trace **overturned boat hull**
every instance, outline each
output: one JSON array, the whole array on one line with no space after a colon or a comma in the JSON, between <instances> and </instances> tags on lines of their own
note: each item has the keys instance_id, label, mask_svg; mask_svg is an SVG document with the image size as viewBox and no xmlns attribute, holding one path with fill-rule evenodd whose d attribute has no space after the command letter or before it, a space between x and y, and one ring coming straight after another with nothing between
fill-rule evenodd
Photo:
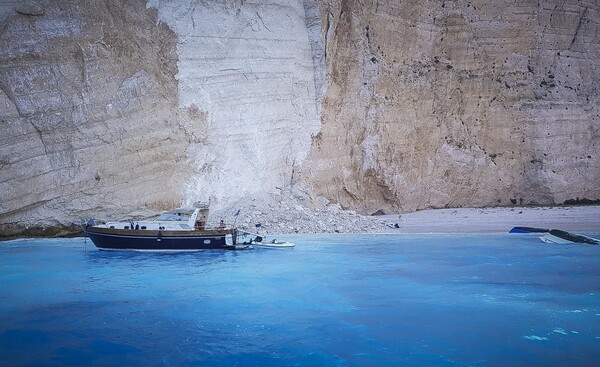
<instances>
[{"instance_id":1,"label":"overturned boat hull","mask_svg":"<svg viewBox=\"0 0 600 367\"><path fill-rule=\"evenodd\" d=\"M533 227L524 227L520 226L518 227L514 227L508 232L511 233L545 233L550 231L550 229Z\"/></svg>"},{"instance_id":2,"label":"overturned boat hull","mask_svg":"<svg viewBox=\"0 0 600 367\"><path fill-rule=\"evenodd\" d=\"M546 234L540 237L540 241L541 240L546 243L565 244L587 244L596 245L600 243L600 240L590 237L561 230L556 229L552 229Z\"/></svg>"}]
</instances>

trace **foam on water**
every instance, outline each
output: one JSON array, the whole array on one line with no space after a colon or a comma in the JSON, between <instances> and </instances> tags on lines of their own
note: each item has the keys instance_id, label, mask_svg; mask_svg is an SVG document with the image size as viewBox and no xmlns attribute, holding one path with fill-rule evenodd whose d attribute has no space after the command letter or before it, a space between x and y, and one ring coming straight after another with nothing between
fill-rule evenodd
<instances>
[{"instance_id":1,"label":"foam on water","mask_svg":"<svg viewBox=\"0 0 600 367\"><path fill-rule=\"evenodd\" d=\"M546 337L542 337L534 335L529 335L531 336L524 336L525 339L532 340L543 341L550 340Z\"/></svg>"},{"instance_id":2,"label":"foam on water","mask_svg":"<svg viewBox=\"0 0 600 367\"><path fill-rule=\"evenodd\" d=\"M257 249L250 251L211 251L175 254L99 252L88 242L85 252L82 239L23 240L0 243L0 365L84 365L321 366L499 366L516 365L539 366L596 366L600 358L598 315L600 311L600 247L542 244L535 235L420 235L416 236L368 235L297 235L285 237L297 244L293 249Z\"/></svg>"}]
</instances>

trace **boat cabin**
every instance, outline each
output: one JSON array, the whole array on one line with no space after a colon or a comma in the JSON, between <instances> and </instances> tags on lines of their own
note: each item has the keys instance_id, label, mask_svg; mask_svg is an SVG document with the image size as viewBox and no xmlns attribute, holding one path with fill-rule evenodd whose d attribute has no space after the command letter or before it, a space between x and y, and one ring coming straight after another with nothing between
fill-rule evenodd
<instances>
[{"instance_id":1,"label":"boat cabin","mask_svg":"<svg viewBox=\"0 0 600 367\"><path fill-rule=\"evenodd\" d=\"M120 229L147 230L205 230L209 211L208 207L198 207L196 208L178 208L162 213L159 217L154 220L148 221L112 222L108 222L100 227Z\"/></svg>"}]
</instances>

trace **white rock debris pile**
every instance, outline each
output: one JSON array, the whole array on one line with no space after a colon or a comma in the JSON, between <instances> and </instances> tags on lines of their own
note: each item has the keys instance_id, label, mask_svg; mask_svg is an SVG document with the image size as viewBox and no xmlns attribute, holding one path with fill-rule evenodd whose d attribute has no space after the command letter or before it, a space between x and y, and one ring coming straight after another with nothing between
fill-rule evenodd
<instances>
[{"instance_id":1,"label":"white rock debris pile","mask_svg":"<svg viewBox=\"0 0 600 367\"><path fill-rule=\"evenodd\" d=\"M353 211L343 210L339 204L333 204L322 198L313 201L305 193L289 190L273 193L266 193L260 196L243 199L223 209L212 212L209 219L209 224L215 225L222 219L229 224L236 224L239 228L263 234L288 233L378 233L389 232L393 229L397 230L396 226L398 216L389 216L385 217L360 215ZM239 209L239 216L235 215Z\"/></svg>"}]
</instances>

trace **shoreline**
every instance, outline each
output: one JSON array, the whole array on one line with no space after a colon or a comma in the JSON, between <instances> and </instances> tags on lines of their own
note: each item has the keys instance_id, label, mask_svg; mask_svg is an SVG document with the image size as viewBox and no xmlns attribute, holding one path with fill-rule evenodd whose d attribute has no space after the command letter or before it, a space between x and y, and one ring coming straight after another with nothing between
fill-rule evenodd
<instances>
[{"instance_id":1,"label":"shoreline","mask_svg":"<svg viewBox=\"0 0 600 367\"><path fill-rule=\"evenodd\" d=\"M411 234L479 234L508 233L511 228L518 226L565 230L571 232L591 232L600 233L600 205L584 205L578 206L530 207L453 208L449 209L429 209L403 214L365 216L349 211L345 211L335 206L325 210L312 211L302 207L297 216L290 216L287 209L282 212L278 210L252 213L249 218L239 221L238 229L254 232L251 224L260 221L264 224L260 231L265 236L296 234ZM58 238L83 237L83 233L76 227L47 227L43 228L34 228L14 236L0 236L0 242L23 238Z\"/></svg>"},{"instance_id":2,"label":"shoreline","mask_svg":"<svg viewBox=\"0 0 600 367\"><path fill-rule=\"evenodd\" d=\"M399 215L387 215L381 216L381 220L388 222L396 221L400 227L390 233L409 233L414 234L425 233L506 233L513 227L520 226L553 229L559 229L576 232L600 232L600 206L558 206L554 207L471 208L437 209L425 210Z\"/></svg>"}]
</instances>

